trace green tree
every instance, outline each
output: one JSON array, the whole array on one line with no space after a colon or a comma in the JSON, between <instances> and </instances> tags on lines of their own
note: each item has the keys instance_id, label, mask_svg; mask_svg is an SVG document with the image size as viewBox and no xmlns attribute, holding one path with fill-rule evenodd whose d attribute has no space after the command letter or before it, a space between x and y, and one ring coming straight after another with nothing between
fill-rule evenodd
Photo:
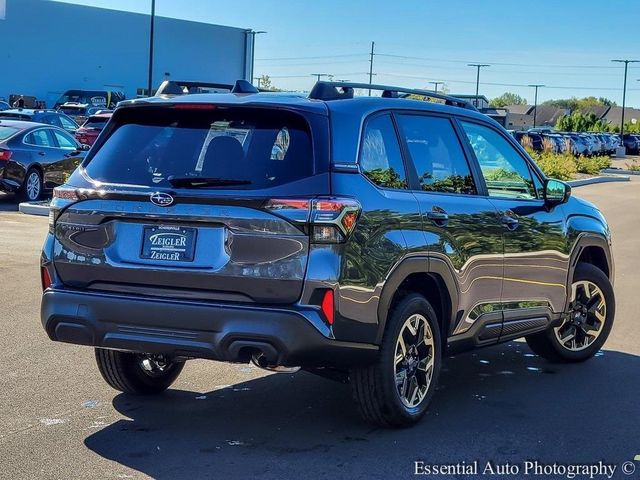
<instances>
[{"instance_id":1,"label":"green tree","mask_svg":"<svg viewBox=\"0 0 640 480\"><path fill-rule=\"evenodd\" d=\"M490 100L490 105L494 107L504 107L510 105L526 105L527 103L526 99L514 93L510 92L505 92L505 93L497 97Z\"/></svg>"},{"instance_id":2,"label":"green tree","mask_svg":"<svg viewBox=\"0 0 640 480\"><path fill-rule=\"evenodd\" d=\"M268 75L261 75L258 79L258 87L261 89L271 91L282 91L282 90L273 86L271 79Z\"/></svg>"},{"instance_id":3,"label":"green tree","mask_svg":"<svg viewBox=\"0 0 640 480\"><path fill-rule=\"evenodd\" d=\"M550 100L543 102L544 105L548 105L560 108L568 109L572 112L576 110L583 110L590 107L605 106L615 106L616 102L603 97L595 98L597 97L589 96L591 97L578 98L574 97L567 99Z\"/></svg>"}]
</instances>

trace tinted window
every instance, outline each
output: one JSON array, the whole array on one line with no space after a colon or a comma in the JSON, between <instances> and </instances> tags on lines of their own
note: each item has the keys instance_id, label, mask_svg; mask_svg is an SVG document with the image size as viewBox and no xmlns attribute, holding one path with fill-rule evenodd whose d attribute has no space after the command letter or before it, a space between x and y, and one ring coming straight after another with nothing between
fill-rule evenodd
<instances>
[{"instance_id":1,"label":"tinted window","mask_svg":"<svg viewBox=\"0 0 640 480\"><path fill-rule=\"evenodd\" d=\"M87 175L100 182L155 186L170 186L169 178L210 178L252 182L246 185L232 185L232 189L251 189L268 188L305 178L314 174L314 156L308 124L300 115L247 108L202 110L154 109L137 108L120 115L120 124L86 166Z\"/></svg>"},{"instance_id":2,"label":"tinted window","mask_svg":"<svg viewBox=\"0 0 640 480\"><path fill-rule=\"evenodd\" d=\"M78 128L77 124L76 124L68 118L60 116L59 119L63 128L69 130L74 130Z\"/></svg>"},{"instance_id":3,"label":"tinted window","mask_svg":"<svg viewBox=\"0 0 640 480\"><path fill-rule=\"evenodd\" d=\"M108 120L109 119L103 118L90 118L81 126L84 128L102 130L105 126Z\"/></svg>"},{"instance_id":4,"label":"tinted window","mask_svg":"<svg viewBox=\"0 0 640 480\"><path fill-rule=\"evenodd\" d=\"M367 122L360 153L360 163L362 171L371 181L380 186L389 188L402 189L408 188L402 157L395 130L389 115L382 115Z\"/></svg>"},{"instance_id":5,"label":"tinted window","mask_svg":"<svg viewBox=\"0 0 640 480\"><path fill-rule=\"evenodd\" d=\"M531 199L537 197L531 173L525 160L513 146L497 132L487 127L472 123L461 122L480 165L490 196L501 197Z\"/></svg>"},{"instance_id":6,"label":"tinted window","mask_svg":"<svg viewBox=\"0 0 640 480\"><path fill-rule=\"evenodd\" d=\"M0 126L0 141L2 141L9 138L10 137L18 131L18 129L12 127L4 126Z\"/></svg>"},{"instance_id":7,"label":"tinted window","mask_svg":"<svg viewBox=\"0 0 640 480\"><path fill-rule=\"evenodd\" d=\"M55 136L58 144L60 148L67 149L71 149L76 150L77 148L76 142L67 134L63 132L57 131L53 131Z\"/></svg>"},{"instance_id":8,"label":"tinted window","mask_svg":"<svg viewBox=\"0 0 640 480\"><path fill-rule=\"evenodd\" d=\"M55 147L53 139L49 133L49 129L39 129L28 134L25 138L25 142L32 145L44 147Z\"/></svg>"},{"instance_id":9,"label":"tinted window","mask_svg":"<svg viewBox=\"0 0 640 480\"><path fill-rule=\"evenodd\" d=\"M457 136L450 121L446 118L412 115L400 115L398 119L402 133L405 138L410 155L414 163L419 182L422 190L427 191L454 193L475 194L476 190L470 170Z\"/></svg>"}]
</instances>

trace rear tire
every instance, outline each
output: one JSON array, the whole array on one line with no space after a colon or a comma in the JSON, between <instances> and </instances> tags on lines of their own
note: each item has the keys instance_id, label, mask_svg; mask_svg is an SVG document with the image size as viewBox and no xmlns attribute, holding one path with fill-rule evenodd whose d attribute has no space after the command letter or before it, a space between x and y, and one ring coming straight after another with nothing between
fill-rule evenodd
<instances>
[{"instance_id":1,"label":"rear tire","mask_svg":"<svg viewBox=\"0 0 640 480\"><path fill-rule=\"evenodd\" d=\"M399 304L390 312L384 337L376 363L365 367L353 369L350 374L353 397L361 416L368 422L384 427L406 427L417 423L425 413L436 389L441 363L441 349L440 332L436 314L427 300L419 294L410 294L401 300Z\"/></svg>"},{"instance_id":2,"label":"rear tire","mask_svg":"<svg viewBox=\"0 0 640 480\"><path fill-rule=\"evenodd\" d=\"M527 336L526 341L533 352L550 361L560 363L581 362L590 358L601 349L607 338L613 325L615 313L615 299L612 286L608 278L603 271L589 263L579 263L576 268L572 285L571 302L562 324L547 331Z\"/></svg>"},{"instance_id":3,"label":"rear tire","mask_svg":"<svg viewBox=\"0 0 640 480\"><path fill-rule=\"evenodd\" d=\"M161 393L165 390L174 382L181 372L184 366L184 362L166 361L162 356L131 353L96 348L95 353L97 364L100 372L105 381L113 388L122 392L138 395L148 395Z\"/></svg>"},{"instance_id":4,"label":"rear tire","mask_svg":"<svg viewBox=\"0 0 640 480\"><path fill-rule=\"evenodd\" d=\"M26 174L22 186L18 192L18 198L20 202L34 202L39 200L42 196L43 184L41 173L35 168L30 168Z\"/></svg>"}]
</instances>

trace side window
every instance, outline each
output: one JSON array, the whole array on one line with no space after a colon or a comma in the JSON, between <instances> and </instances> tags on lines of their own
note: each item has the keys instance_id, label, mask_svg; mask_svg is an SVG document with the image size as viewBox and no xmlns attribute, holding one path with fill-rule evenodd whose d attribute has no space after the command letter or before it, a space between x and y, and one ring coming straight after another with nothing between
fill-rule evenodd
<instances>
[{"instance_id":1,"label":"side window","mask_svg":"<svg viewBox=\"0 0 640 480\"><path fill-rule=\"evenodd\" d=\"M381 115L367 122L361 147L360 158L360 165L363 172L372 182L382 187L407 190L408 186L401 153L393 123L389 115Z\"/></svg>"},{"instance_id":2,"label":"side window","mask_svg":"<svg viewBox=\"0 0 640 480\"><path fill-rule=\"evenodd\" d=\"M481 170L487 185L489 196L496 197L526 199L533 199L537 198L536 190L532 175L525 160L516 149L494 130L474 123L462 122L463 127L480 165Z\"/></svg>"},{"instance_id":3,"label":"side window","mask_svg":"<svg viewBox=\"0 0 640 480\"><path fill-rule=\"evenodd\" d=\"M47 129L39 129L28 134L25 138L25 142L32 145L44 147L54 147L55 145L53 139L49 134Z\"/></svg>"},{"instance_id":4,"label":"side window","mask_svg":"<svg viewBox=\"0 0 640 480\"><path fill-rule=\"evenodd\" d=\"M399 115L398 120L402 134L405 138L410 155L414 163L419 182L422 190L427 191L466 194L476 194L477 190L461 145L450 120L445 118L416 115Z\"/></svg>"},{"instance_id":5,"label":"side window","mask_svg":"<svg viewBox=\"0 0 640 480\"><path fill-rule=\"evenodd\" d=\"M62 124L60 120L60 117L56 115L48 115L44 117L39 120L43 123L44 123L57 126L62 128Z\"/></svg>"},{"instance_id":6,"label":"side window","mask_svg":"<svg viewBox=\"0 0 640 480\"><path fill-rule=\"evenodd\" d=\"M72 121L65 117L60 116L59 119L62 127L66 130L74 130L78 128L78 126L72 122Z\"/></svg>"},{"instance_id":7,"label":"side window","mask_svg":"<svg viewBox=\"0 0 640 480\"><path fill-rule=\"evenodd\" d=\"M76 150L77 148L76 142L67 134L59 131L53 131L58 144L60 148L65 149Z\"/></svg>"}]
</instances>

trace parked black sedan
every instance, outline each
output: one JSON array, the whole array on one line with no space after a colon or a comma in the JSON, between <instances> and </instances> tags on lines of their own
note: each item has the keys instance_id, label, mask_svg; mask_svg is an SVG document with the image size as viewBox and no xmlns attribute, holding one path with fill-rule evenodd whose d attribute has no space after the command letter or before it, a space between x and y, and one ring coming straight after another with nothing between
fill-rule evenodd
<instances>
[{"instance_id":1,"label":"parked black sedan","mask_svg":"<svg viewBox=\"0 0 640 480\"><path fill-rule=\"evenodd\" d=\"M16 193L20 201L37 201L44 192L64 183L69 174L73 172L84 156L85 152L90 147L79 144L74 137L64 130L55 126L23 121L0 119L0 191Z\"/></svg>"}]
</instances>

